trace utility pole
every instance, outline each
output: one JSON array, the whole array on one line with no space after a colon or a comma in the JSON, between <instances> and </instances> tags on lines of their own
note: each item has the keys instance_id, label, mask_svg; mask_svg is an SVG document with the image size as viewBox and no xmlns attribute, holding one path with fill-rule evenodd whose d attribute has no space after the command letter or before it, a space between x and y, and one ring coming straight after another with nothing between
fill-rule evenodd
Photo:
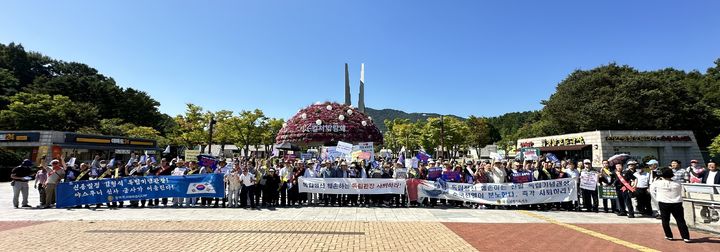
<instances>
[{"instance_id":1,"label":"utility pole","mask_svg":"<svg viewBox=\"0 0 720 252\"><path fill-rule=\"evenodd\" d=\"M442 157L444 158L445 156L444 147L445 149L444 140L444 120L443 115L440 115L441 122L441 136L440 141Z\"/></svg>"},{"instance_id":2,"label":"utility pole","mask_svg":"<svg viewBox=\"0 0 720 252\"><path fill-rule=\"evenodd\" d=\"M211 154L212 143L213 131L214 126L216 122L213 116L212 115L208 124L209 133L208 146L208 154Z\"/></svg>"}]
</instances>

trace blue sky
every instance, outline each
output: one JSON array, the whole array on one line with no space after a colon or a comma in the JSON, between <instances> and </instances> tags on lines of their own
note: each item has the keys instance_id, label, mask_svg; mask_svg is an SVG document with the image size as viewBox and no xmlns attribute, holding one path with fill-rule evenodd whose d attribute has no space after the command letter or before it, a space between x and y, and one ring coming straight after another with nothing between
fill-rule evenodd
<instances>
[{"instance_id":1,"label":"blue sky","mask_svg":"<svg viewBox=\"0 0 720 252\"><path fill-rule=\"evenodd\" d=\"M312 1L113 1L3 1L0 17L0 43L20 42L27 48L61 60L83 62L114 78L122 86L144 90L161 103L161 111L174 115L184 111L184 103L191 102L210 110L228 109L235 111L260 108L270 116L288 118L299 109L316 101L343 101L344 63L349 63L354 104L357 100L360 63L366 64L366 105L375 108L392 108L412 112L430 112L461 115L495 116L508 112L541 109L540 101L549 97L559 82L575 69L587 69L611 62L630 65L645 71L668 67L705 71L720 54L720 1L712 1L576 1Z\"/></svg>"}]
</instances>

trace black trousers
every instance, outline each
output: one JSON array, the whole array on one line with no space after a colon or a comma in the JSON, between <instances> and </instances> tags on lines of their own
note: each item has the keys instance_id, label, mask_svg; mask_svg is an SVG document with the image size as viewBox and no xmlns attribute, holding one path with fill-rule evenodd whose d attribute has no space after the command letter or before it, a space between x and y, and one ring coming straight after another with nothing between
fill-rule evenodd
<instances>
[{"instance_id":1,"label":"black trousers","mask_svg":"<svg viewBox=\"0 0 720 252\"><path fill-rule=\"evenodd\" d=\"M683 239L690 239L688 228L685 221L684 216L684 212L683 208L682 203L668 203L658 202L662 223L663 229L666 237L672 238L673 234L670 225L670 216L672 215L676 221L680 234Z\"/></svg>"},{"instance_id":2,"label":"black trousers","mask_svg":"<svg viewBox=\"0 0 720 252\"><path fill-rule=\"evenodd\" d=\"M616 189L617 196L618 196L617 200L618 208L620 214L627 214L630 216L634 216L634 208L632 202L631 192L628 190L624 191L623 193L621 189ZM626 210L627 207L627 212Z\"/></svg>"},{"instance_id":3,"label":"black trousers","mask_svg":"<svg viewBox=\"0 0 720 252\"><path fill-rule=\"evenodd\" d=\"M282 206L286 206L287 202L287 183L282 183L281 187L280 188L280 205Z\"/></svg>"},{"instance_id":4,"label":"black trousers","mask_svg":"<svg viewBox=\"0 0 720 252\"><path fill-rule=\"evenodd\" d=\"M260 206L260 201L262 197L263 185L257 184L255 186L255 204L256 206ZM265 204L265 201L263 200L262 204Z\"/></svg>"},{"instance_id":5,"label":"black trousers","mask_svg":"<svg viewBox=\"0 0 720 252\"><path fill-rule=\"evenodd\" d=\"M638 208L638 212L643 215L652 215L651 200L651 196L647 188L636 188L636 196Z\"/></svg>"},{"instance_id":6,"label":"black trousers","mask_svg":"<svg viewBox=\"0 0 720 252\"><path fill-rule=\"evenodd\" d=\"M599 203L598 200L598 195L597 191L596 191L581 189L582 193L583 203L583 207L588 211L592 211L597 212Z\"/></svg>"},{"instance_id":7,"label":"black trousers","mask_svg":"<svg viewBox=\"0 0 720 252\"><path fill-rule=\"evenodd\" d=\"M254 191L255 187L254 185L248 186L243 185L241 189L241 193L240 198L241 202L240 206L242 207L246 207L247 206L248 196L252 208L255 208L255 202L254 198L255 194Z\"/></svg>"}]
</instances>

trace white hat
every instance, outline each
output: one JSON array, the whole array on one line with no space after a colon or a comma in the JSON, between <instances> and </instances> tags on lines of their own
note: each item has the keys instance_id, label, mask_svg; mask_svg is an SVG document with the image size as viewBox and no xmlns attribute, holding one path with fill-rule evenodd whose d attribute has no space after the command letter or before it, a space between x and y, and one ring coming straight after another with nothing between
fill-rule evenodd
<instances>
[{"instance_id":1,"label":"white hat","mask_svg":"<svg viewBox=\"0 0 720 252\"><path fill-rule=\"evenodd\" d=\"M592 163L591 160L587 159L585 159L584 158L583 163Z\"/></svg>"},{"instance_id":2,"label":"white hat","mask_svg":"<svg viewBox=\"0 0 720 252\"><path fill-rule=\"evenodd\" d=\"M343 160L340 164L340 166L347 166L347 163L344 161Z\"/></svg>"},{"instance_id":3,"label":"white hat","mask_svg":"<svg viewBox=\"0 0 720 252\"><path fill-rule=\"evenodd\" d=\"M435 163L435 162L431 157L429 160L428 158L428 163Z\"/></svg>"}]
</instances>

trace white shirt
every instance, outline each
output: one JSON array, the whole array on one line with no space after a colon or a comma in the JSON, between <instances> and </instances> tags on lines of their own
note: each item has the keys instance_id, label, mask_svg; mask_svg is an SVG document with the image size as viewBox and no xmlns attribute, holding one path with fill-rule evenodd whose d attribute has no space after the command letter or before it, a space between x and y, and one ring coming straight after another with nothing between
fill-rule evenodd
<instances>
[{"instance_id":1,"label":"white shirt","mask_svg":"<svg viewBox=\"0 0 720 252\"><path fill-rule=\"evenodd\" d=\"M637 172L633 174L636 178L637 182L636 187L639 188L649 188L650 174L646 172L643 174L639 173L641 172Z\"/></svg>"},{"instance_id":2,"label":"white shirt","mask_svg":"<svg viewBox=\"0 0 720 252\"><path fill-rule=\"evenodd\" d=\"M184 175L184 173L189 169L185 167L175 167L171 174L173 176L180 176Z\"/></svg>"},{"instance_id":3,"label":"white shirt","mask_svg":"<svg viewBox=\"0 0 720 252\"><path fill-rule=\"evenodd\" d=\"M254 185L254 175L250 173L247 173L247 175L243 173L244 174L240 174L239 178L243 185L247 186L251 186Z\"/></svg>"},{"instance_id":4,"label":"white shirt","mask_svg":"<svg viewBox=\"0 0 720 252\"><path fill-rule=\"evenodd\" d=\"M708 173L709 171L708 176L706 182L706 184L711 185L713 185L718 172L717 171L711 171L707 170Z\"/></svg>"},{"instance_id":5,"label":"white shirt","mask_svg":"<svg viewBox=\"0 0 720 252\"><path fill-rule=\"evenodd\" d=\"M292 178L293 172L292 174L291 168L290 170L287 166L280 169L279 173L279 177L286 182L290 181Z\"/></svg>"},{"instance_id":6,"label":"white shirt","mask_svg":"<svg viewBox=\"0 0 720 252\"><path fill-rule=\"evenodd\" d=\"M650 192L653 197L659 202L666 203L682 203L682 191L683 193L682 185L678 183L673 181L669 181L665 179L659 179L652 183L650 187Z\"/></svg>"}]
</instances>

